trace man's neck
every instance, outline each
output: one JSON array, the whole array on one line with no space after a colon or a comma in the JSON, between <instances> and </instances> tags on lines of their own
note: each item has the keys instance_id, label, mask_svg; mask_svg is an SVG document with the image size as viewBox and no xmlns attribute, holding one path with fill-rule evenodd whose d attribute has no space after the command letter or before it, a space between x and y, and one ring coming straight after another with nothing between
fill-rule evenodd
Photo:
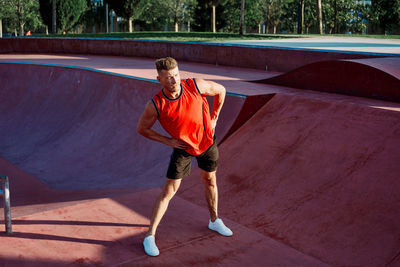
<instances>
[{"instance_id":1,"label":"man's neck","mask_svg":"<svg viewBox=\"0 0 400 267\"><path fill-rule=\"evenodd\" d=\"M171 92L163 88L163 91L166 96L171 99L175 99L178 98L181 92L182 88L180 88L180 90L176 92Z\"/></svg>"}]
</instances>

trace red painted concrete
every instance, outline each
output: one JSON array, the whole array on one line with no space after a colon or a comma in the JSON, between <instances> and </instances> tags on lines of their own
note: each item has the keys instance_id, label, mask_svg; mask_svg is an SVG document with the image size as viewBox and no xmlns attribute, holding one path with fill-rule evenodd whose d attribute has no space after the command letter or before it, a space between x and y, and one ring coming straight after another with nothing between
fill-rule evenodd
<instances>
[{"instance_id":1,"label":"red painted concrete","mask_svg":"<svg viewBox=\"0 0 400 267\"><path fill-rule=\"evenodd\" d=\"M248 228L271 237L308 255L315 257L332 266L397 266L400 262L398 257L400 228L400 201L398 194L400 187L400 167L398 163L400 159L400 112L377 110L355 104L346 104L286 95L276 95L251 119L220 146L221 155L218 180L219 184L220 206L222 215ZM178 195L205 208L205 201L197 197L203 190L197 185L199 173L194 173L185 182Z\"/></svg>"},{"instance_id":2,"label":"red painted concrete","mask_svg":"<svg viewBox=\"0 0 400 267\"><path fill-rule=\"evenodd\" d=\"M67 68L13 64L1 64L0 78L3 82L3 94L8 97L2 101L0 111L2 115L1 148L1 156L22 169L26 170L54 188L73 189L121 187L136 185L146 188L159 185L163 179L148 179L149 176L159 176L160 169L167 161L169 149L145 140L139 143L136 136L136 124L145 104L159 88L156 83L136 80L88 71ZM146 152L156 156L152 158L137 156ZM142 166L154 164L154 169L145 171ZM136 181L132 181L131 176L136 175ZM152 162L159 161L160 167ZM147 88L139 91L138 88Z\"/></svg>"},{"instance_id":3,"label":"red painted concrete","mask_svg":"<svg viewBox=\"0 0 400 267\"><path fill-rule=\"evenodd\" d=\"M297 88L314 90L340 94L344 94L358 96L381 99L389 101L393 101L400 102L400 58L377 58L375 59L341 60L319 62L304 66L290 72L270 78L265 79L257 82L272 84Z\"/></svg>"},{"instance_id":4,"label":"red painted concrete","mask_svg":"<svg viewBox=\"0 0 400 267\"><path fill-rule=\"evenodd\" d=\"M247 96L240 113L235 114L236 119L222 139L220 143L222 143L228 138L235 132L245 123L264 105L272 98L274 94L271 94L267 95Z\"/></svg>"},{"instance_id":5,"label":"red painted concrete","mask_svg":"<svg viewBox=\"0 0 400 267\"><path fill-rule=\"evenodd\" d=\"M65 189L113 188L132 187L147 188L161 185L164 181L165 169L169 159L170 148L144 139L136 131L137 122L144 106L160 88L158 83L133 79L100 73L87 70L50 66L19 64L0 64L0 78L3 82L3 94L8 98L0 107L3 121L0 136L0 155L17 166L41 178L43 182L54 188ZM221 114L221 120L216 131L218 138L222 139L231 127L240 111L245 100L245 96L227 95L226 108Z\"/></svg>"},{"instance_id":6,"label":"red painted concrete","mask_svg":"<svg viewBox=\"0 0 400 267\"><path fill-rule=\"evenodd\" d=\"M127 58L112 56L76 55L67 55L31 54L0 54L0 62L5 61L31 63L55 64L76 67L82 67L119 74L155 80L157 75L154 62L155 58L150 59L140 58ZM260 70L256 70L231 67L224 67L205 64L196 64L191 62L179 61L180 74L183 79L195 77L207 79L222 83L227 86L228 90L233 93L248 95L256 95L274 92L278 89L272 91L264 85L250 85L246 81L258 80L263 79L281 74L282 73Z\"/></svg>"},{"instance_id":7,"label":"red painted concrete","mask_svg":"<svg viewBox=\"0 0 400 267\"><path fill-rule=\"evenodd\" d=\"M232 134L220 146L221 159L218 174L220 197L220 215L236 234L231 238L220 237L207 229L208 214L203 198L203 188L197 168L184 182L160 226L157 239L162 254L155 259L144 255L141 243L147 229L152 206L160 190L170 150L136 135L136 123L145 103L160 88L152 82L73 68L1 63L0 68L0 158L0 170L7 172L11 179L14 233L11 237L0 233L0 266L52 266L75 265L127 266L144 265L309 266L395 266L399 264L399 200L397 196L400 186L398 179L400 134L400 104L252 83L223 77L223 67L213 78L238 92L252 92L253 96L245 97L229 95L218 125L219 135ZM148 67L132 69L140 78L150 73ZM106 57L90 62L101 67L112 61ZM114 61L113 69L125 70ZM227 75L234 76L228 68Z\"/></svg>"},{"instance_id":8,"label":"red painted concrete","mask_svg":"<svg viewBox=\"0 0 400 267\"><path fill-rule=\"evenodd\" d=\"M179 43L156 41L122 40L59 38L8 38L0 39L0 53L61 53L101 55L107 55L129 57L137 57L156 58L168 56L172 56L179 60L199 63L257 69L274 71L285 72L314 62L339 59L349 59L372 58L379 57L374 55L351 53L294 50L273 48L247 47L208 44L190 43Z\"/></svg>"},{"instance_id":9,"label":"red painted concrete","mask_svg":"<svg viewBox=\"0 0 400 267\"><path fill-rule=\"evenodd\" d=\"M14 234L10 236L0 235L2 240L0 254L3 266L15 266L23 264L30 266L36 266L51 265L56 266L85 264L106 266L175 265L225 265L236 266L247 263L253 265L264 264L278 264L282 266L328 266L321 262L297 251L255 231L245 228L231 220L226 220L235 232L235 236L229 239L221 237L207 229L207 210L178 197L174 199L169 211L166 215L164 222L159 228L158 245L162 252L162 256L154 259L144 255L141 243L149 222L148 216L152 207L152 202L160 192L159 188L131 194L127 194L110 199L106 198L78 204L73 206L46 211L29 216L21 217L14 220Z\"/></svg>"}]
</instances>

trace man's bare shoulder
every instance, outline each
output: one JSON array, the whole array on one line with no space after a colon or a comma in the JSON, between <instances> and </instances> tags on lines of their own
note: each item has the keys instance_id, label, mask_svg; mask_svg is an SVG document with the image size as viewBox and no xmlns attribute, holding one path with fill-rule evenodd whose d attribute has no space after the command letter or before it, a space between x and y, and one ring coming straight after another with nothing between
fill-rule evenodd
<instances>
[{"instance_id":1,"label":"man's bare shoulder","mask_svg":"<svg viewBox=\"0 0 400 267\"><path fill-rule=\"evenodd\" d=\"M155 115L157 115L157 112L155 104L152 100L149 100L146 104L144 111L145 112L149 114L150 116L150 114Z\"/></svg>"},{"instance_id":2,"label":"man's bare shoulder","mask_svg":"<svg viewBox=\"0 0 400 267\"><path fill-rule=\"evenodd\" d=\"M212 81L207 80L200 78L196 78L196 83L198 88L203 95L214 96L221 93L225 91L225 89L222 85Z\"/></svg>"},{"instance_id":3,"label":"man's bare shoulder","mask_svg":"<svg viewBox=\"0 0 400 267\"><path fill-rule=\"evenodd\" d=\"M210 82L202 78L195 78L195 81L198 87L201 87L208 86L209 83Z\"/></svg>"}]
</instances>

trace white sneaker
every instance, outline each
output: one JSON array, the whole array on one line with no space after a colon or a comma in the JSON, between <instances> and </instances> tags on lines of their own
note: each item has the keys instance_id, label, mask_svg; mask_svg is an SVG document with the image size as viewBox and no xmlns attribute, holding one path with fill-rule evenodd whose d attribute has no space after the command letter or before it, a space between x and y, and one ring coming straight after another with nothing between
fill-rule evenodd
<instances>
[{"instance_id":1,"label":"white sneaker","mask_svg":"<svg viewBox=\"0 0 400 267\"><path fill-rule=\"evenodd\" d=\"M159 250L156 245L155 241L155 237L152 235L150 235L146 237L143 242L145 252L150 256L158 256L159 254Z\"/></svg>"},{"instance_id":2,"label":"white sneaker","mask_svg":"<svg viewBox=\"0 0 400 267\"><path fill-rule=\"evenodd\" d=\"M229 228L225 226L222 220L218 218L213 223L210 219L209 223L208 228L219 233L220 234L224 236L232 236L233 234L233 233Z\"/></svg>"}]
</instances>

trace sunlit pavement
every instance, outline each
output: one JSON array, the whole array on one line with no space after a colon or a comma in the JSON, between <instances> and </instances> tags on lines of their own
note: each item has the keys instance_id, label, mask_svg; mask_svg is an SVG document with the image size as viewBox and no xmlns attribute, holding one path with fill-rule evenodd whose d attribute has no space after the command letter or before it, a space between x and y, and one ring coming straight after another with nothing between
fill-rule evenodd
<instances>
[{"instance_id":1,"label":"sunlit pavement","mask_svg":"<svg viewBox=\"0 0 400 267\"><path fill-rule=\"evenodd\" d=\"M293 49L325 51L331 51L374 53L396 55L400 55L400 39L383 39L360 37L336 37L322 36L320 37L294 38L267 40L254 40L222 41L208 42L211 43L215 43L250 46L271 47Z\"/></svg>"}]
</instances>

